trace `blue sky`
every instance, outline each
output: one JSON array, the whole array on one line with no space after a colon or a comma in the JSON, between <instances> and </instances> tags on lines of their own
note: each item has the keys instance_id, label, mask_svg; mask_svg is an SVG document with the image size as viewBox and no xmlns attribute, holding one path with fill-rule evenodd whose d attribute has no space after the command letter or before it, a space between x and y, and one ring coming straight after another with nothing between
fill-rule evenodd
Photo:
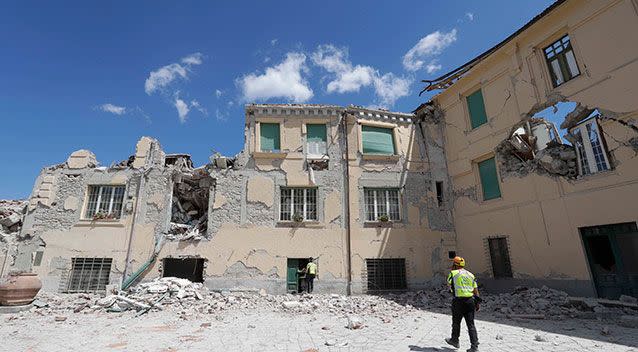
<instances>
[{"instance_id":1,"label":"blue sky","mask_svg":"<svg viewBox=\"0 0 638 352\"><path fill-rule=\"evenodd\" d=\"M91 149L103 166L123 160L134 152L135 143L143 134L158 138L167 152L184 152L192 154L196 166L205 163L213 149L229 156L239 152L243 144L243 105L252 102L286 103L290 102L321 103L383 107L398 111L411 111L428 97L418 97L421 79L432 78L462 64L506 37L550 4L551 0L535 1L486 0L482 1L328 1L317 2L287 1L106 1L102 2L4 1L0 6L0 140L3 158L0 174L0 199L28 197L37 174L43 166L64 162L71 152L78 149Z\"/></svg>"}]
</instances>

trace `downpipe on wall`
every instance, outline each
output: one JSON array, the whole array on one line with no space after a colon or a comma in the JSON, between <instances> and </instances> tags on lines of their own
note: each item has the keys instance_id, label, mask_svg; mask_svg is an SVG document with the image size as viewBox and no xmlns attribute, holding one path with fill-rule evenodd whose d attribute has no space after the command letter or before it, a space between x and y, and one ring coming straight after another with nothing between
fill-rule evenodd
<instances>
[{"instance_id":1,"label":"downpipe on wall","mask_svg":"<svg viewBox=\"0 0 638 352\"><path fill-rule=\"evenodd\" d=\"M347 112L342 112L341 121L345 151L344 184L344 214L345 218L344 220L346 232L346 253L347 251L346 262L347 269L346 272L346 291L347 295L351 295L352 271L351 267L352 263L351 258L351 235L350 212L350 201L349 197L350 193L349 170L349 149L348 144L347 121Z\"/></svg>"}]
</instances>

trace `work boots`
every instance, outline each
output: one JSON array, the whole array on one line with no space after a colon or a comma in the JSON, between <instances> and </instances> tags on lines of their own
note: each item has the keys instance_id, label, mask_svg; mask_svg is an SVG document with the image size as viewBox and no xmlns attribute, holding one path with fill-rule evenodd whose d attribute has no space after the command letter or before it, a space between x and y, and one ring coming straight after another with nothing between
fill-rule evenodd
<instances>
[{"instance_id":1,"label":"work boots","mask_svg":"<svg viewBox=\"0 0 638 352\"><path fill-rule=\"evenodd\" d=\"M478 346L472 346L471 348L466 350L466 352L478 352L479 350L478 351Z\"/></svg>"},{"instance_id":2,"label":"work boots","mask_svg":"<svg viewBox=\"0 0 638 352\"><path fill-rule=\"evenodd\" d=\"M451 338L445 338L445 342L450 345L456 348L458 348L460 347L459 342L458 340L454 340Z\"/></svg>"}]
</instances>

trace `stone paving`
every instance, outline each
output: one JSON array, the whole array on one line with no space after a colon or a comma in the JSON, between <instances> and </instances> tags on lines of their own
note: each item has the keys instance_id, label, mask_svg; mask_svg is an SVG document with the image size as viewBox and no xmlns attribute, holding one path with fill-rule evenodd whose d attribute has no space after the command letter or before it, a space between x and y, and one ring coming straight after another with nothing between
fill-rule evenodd
<instances>
[{"instance_id":1,"label":"stone paving","mask_svg":"<svg viewBox=\"0 0 638 352\"><path fill-rule=\"evenodd\" d=\"M41 315L31 312L0 316L1 351L261 351L453 351L442 341L450 332L451 316L420 309L386 320L363 316L365 327L355 330L346 329L347 318L323 313L295 315L287 312L263 311L230 311L211 314L199 314L182 318L168 311L152 312L137 318L134 312L94 314ZM638 351L638 329L627 328L592 320L506 320L499 322L483 321L479 312L478 328L482 351ZM467 333L463 325L460 351L470 348Z\"/></svg>"}]
</instances>

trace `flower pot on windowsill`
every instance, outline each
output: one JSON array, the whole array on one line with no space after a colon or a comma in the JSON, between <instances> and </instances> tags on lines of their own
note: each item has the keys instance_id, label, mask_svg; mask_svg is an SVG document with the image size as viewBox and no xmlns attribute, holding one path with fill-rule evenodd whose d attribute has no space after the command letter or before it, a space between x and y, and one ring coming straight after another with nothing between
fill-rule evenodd
<instances>
[{"instance_id":1,"label":"flower pot on windowsill","mask_svg":"<svg viewBox=\"0 0 638 352\"><path fill-rule=\"evenodd\" d=\"M303 223L304 219L303 215L302 215L299 213L295 213L292 217L292 219L295 224L299 224Z\"/></svg>"},{"instance_id":2,"label":"flower pot on windowsill","mask_svg":"<svg viewBox=\"0 0 638 352\"><path fill-rule=\"evenodd\" d=\"M0 305L11 306L27 305L31 303L41 288L42 284L36 273L15 272L10 274L0 282Z\"/></svg>"}]
</instances>

